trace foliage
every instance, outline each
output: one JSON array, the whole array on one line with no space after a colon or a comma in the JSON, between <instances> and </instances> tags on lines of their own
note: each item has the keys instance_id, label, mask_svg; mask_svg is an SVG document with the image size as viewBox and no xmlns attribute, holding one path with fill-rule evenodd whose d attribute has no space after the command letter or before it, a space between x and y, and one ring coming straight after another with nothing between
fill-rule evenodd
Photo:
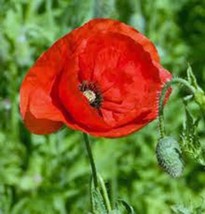
<instances>
[{"instance_id":1,"label":"foliage","mask_svg":"<svg viewBox=\"0 0 205 214\"><path fill-rule=\"evenodd\" d=\"M19 115L18 104L19 99L18 95L21 82L26 72L38 56L58 38L67 32L95 16L109 17L118 19L132 25L147 35L157 46L162 59L162 63L176 76L185 76L185 69L189 61L193 66L193 70L198 80L199 85L204 89L205 75L204 76L205 66L203 55L204 49L204 20L205 14L203 1L195 0L184 0L180 1L172 0L157 0L153 1L143 0L115 0L107 1L83 0L85 1L69 0L44 0L0 0L0 62L1 66L0 77L0 214L43 214L88 213L90 209L89 187L90 181L90 171L82 138L81 133L65 129L49 136L39 136L30 134L25 128ZM174 179L165 174L157 165L155 154L155 148L158 136L156 121L129 137L114 140L99 138L92 138L92 146L98 170L105 180L109 195L112 200L112 207L116 207L116 201L123 198L123 202L117 206L124 207L124 213L131 204L136 213L150 214L189 213L203 213L205 208L203 203L205 196L204 179L205 181L204 167L193 161L185 154L185 174L180 178ZM180 97L188 93L180 88L175 90L165 110L167 130L179 139L183 121L184 110ZM197 134L187 123L183 131L188 133L193 132L195 137L200 139L200 143L204 145L205 138L204 131L204 121L196 122L186 110L186 120L197 125ZM191 101L188 107L196 119L199 115L199 108Z\"/></svg>"}]
</instances>

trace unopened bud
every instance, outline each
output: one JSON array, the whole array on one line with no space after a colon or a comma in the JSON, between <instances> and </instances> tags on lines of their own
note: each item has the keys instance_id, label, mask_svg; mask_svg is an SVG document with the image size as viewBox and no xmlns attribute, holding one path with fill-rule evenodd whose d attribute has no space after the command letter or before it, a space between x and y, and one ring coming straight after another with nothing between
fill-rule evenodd
<instances>
[{"instance_id":1,"label":"unopened bud","mask_svg":"<svg viewBox=\"0 0 205 214\"><path fill-rule=\"evenodd\" d=\"M173 177L177 177L181 176L183 171L184 167L182 156L182 153L179 145L177 141L172 137L166 137L164 138L159 140L159 141L156 148L156 153L158 161L158 163L169 175Z\"/></svg>"}]
</instances>

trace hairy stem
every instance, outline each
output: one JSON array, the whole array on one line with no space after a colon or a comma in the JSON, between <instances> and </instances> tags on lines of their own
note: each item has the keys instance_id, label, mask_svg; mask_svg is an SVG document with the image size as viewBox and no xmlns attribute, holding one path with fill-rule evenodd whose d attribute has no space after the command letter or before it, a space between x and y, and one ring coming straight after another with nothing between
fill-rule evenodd
<instances>
[{"instance_id":1,"label":"hairy stem","mask_svg":"<svg viewBox=\"0 0 205 214\"><path fill-rule=\"evenodd\" d=\"M181 84L190 90L190 91L193 95L195 92L195 88L192 86L191 86L189 82L181 78L173 78L173 79L165 83L165 84L162 89L159 100L158 113L158 121L160 133L160 138L162 138L164 137L166 133L165 131L164 120L163 105L167 90L169 89L172 84L180 83Z\"/></svg>"}]
</instances>

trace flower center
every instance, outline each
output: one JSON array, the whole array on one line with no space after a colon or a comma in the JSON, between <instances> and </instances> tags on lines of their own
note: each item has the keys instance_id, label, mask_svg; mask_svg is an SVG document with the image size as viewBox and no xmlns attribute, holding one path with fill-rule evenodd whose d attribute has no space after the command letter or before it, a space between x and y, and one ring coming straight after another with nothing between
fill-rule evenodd
<instances>
[{"instance_id":1,"label":"flower center","mask_svg":"<svg viewBox=\"0 0 205 214\"><path fill-rule=\"evenodd\" d=\"M92 92L94 91L87 89L89 90L85 90L83 93L83 94L88 100L91 105L96 99L96 95L95 92Z\"/></svg>"},{"instance_id":2,"label":"flower center","mask_svg":"<svg viewBox=\"0 0 205 214\"><path fill-rule=\"evenodd\" d=\"M102 97L101 93L99 89L96 85L97 84L91 83L93 82L89 83L88 81L84 81L80 84L79 89L87 99L88 100L90 105L95 108L99 109L101 107L102 101Z\"/></svg>"}]
</instances>

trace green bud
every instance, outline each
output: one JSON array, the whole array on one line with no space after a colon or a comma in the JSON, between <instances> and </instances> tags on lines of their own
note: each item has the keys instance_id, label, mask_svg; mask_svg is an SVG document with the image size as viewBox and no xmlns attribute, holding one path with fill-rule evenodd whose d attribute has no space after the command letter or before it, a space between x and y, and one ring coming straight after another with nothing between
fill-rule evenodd
<instances>
[{"instance_id":1,"label":"green bud","mask_svg":"<svg viewBox=\"0 0 205 214\"><path fill-rule=\"evenodd\" d=\"M179 145L177 141L172 137L166 137L164 138L159 140L159 141L156 148L156 152L158 163L169 175L173 177L177 177L181 176L184 168L184 166L182 158L182 153Z\"/></svg>"}]
</instances>

